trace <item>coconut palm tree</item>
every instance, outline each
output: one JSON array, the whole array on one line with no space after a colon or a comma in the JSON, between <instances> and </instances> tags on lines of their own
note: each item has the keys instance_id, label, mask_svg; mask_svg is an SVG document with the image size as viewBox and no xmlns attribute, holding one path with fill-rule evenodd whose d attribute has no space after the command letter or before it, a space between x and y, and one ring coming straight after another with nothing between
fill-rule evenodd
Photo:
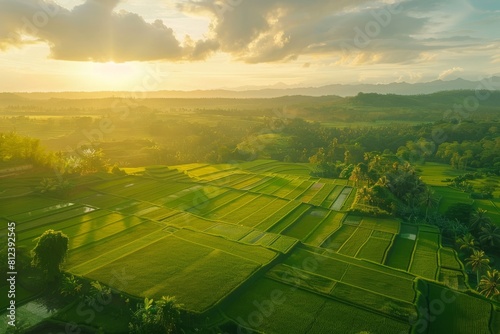
<instances>
[{"instance_id":1,"label":"coconut palm tree","mask_svg":"<svg viewBox=\"0 0 500 334\"><path fill-rule=\"evenodd\" d=\"M487 225L481 228L481 232L479 234L479 240L481 244L482 245L486 247L491 247L492 248L500 246L500 227L496 226L492 224L487 224Z\"/></svg>"},{"instance_id":2,"label":"coconut palm tree","mask_svg":"<svg viewBox=\"0 0 500 334\"><path fill-rule=\"evenodd\" d=\"M500 272L495 269L493 270L488 270L486 274L482 276L478 286L479 292L488 298L492 298L500 295Z\"/></svg>"},{"instance_id":3,"label":"coconut palm tree","mask_svg":"<svg viewBox=\"0 0 500 334\"><path fill-rule=\"evenodd\" d=\"M471 219L470 220L469 228L473 231L480 231L482 227L483 227L487 224L491 223L490 219L487 215L486 217L487 210L481 209L483 208L478 208L472 215Z\"/></svg>"},{"instance_id":4,"label":"coconut palm tree","mask_svg":"<svg viewBox=\"0 0 500 334\"><path fill-rule=\"evenodd\" d=\"M473 254L468 258L466 260L466 265L470 267L474 273L475 272L476 272L477 278L477 282L479 285L480 279L480 274L483 270L488 269L489 269L489 264L490 260L489 259L482 250L473 250Z\"/></svg>"},{"instance_id":5,"label":"coconut palm tree","mask_svg":"<svg viewBox=\"0 0 500 334\"><path fill-rule=\"evenodd\" d=\"M434 196L434 192L431 188L427 187L426 187L422 194L422 196L420 202L421 205L425 206L426 209L425 214L425 220L428 221L428 215L429 209L434 207L437 203L437 199Z\"/></svg>"},{"instance_id":6,"label":"coconut palm tree","mask_svg":"<svg viewBox=\"0 0 500 334\"><path fill-rule=\"evenodd\" d=\"M371 189L365 186L362 186L364 187L358 189L357 196L358 194L358 200L359 200L363 203L361 204L366 204L366 202L371 200Z\"/></svg>"},{"instance_id":7,"label":"coconut palm tree","mask_svg":"<svg viewBox=\"0 0 500 334\"><path fill-rule=\"evenodd\" d=\"M464 250L472 254L474 250L477 250L477 242L472 234L468 233L461 237L456 239L456 243L459 247L460 250Z\"/></svg>"},{"instance_id":8,"label":"coconut palm tree","mask_svg":"<svg viewBox=\"0 0 500 334\"><path fill-rule=\"evenodd\" d=\"M390 182L386 175L383 175L383 176L379 178L375 185L378 185L385 188L389 186L389 182Z\"/></svg>"}]
</instances>

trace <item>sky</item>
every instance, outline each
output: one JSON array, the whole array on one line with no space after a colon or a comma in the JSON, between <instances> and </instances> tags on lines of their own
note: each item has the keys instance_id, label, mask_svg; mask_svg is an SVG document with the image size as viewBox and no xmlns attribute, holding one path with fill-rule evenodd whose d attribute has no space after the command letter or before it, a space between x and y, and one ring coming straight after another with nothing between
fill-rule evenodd
<instances>
[{"instance_id":1,"label":"sky","mask_svg":"<svg viewBox=\"0 0 500 334\"><path fill-rule=\"evenodd\" d=\"M330 84L339 84L408 82L412 83L461 78L475 80L500 74L500 0L206 0L56 0L0 0L0 91L9 92L38 91L137 91L160 90L235 89L265 87L315 87Z\"/></svg>"}]
</instances>

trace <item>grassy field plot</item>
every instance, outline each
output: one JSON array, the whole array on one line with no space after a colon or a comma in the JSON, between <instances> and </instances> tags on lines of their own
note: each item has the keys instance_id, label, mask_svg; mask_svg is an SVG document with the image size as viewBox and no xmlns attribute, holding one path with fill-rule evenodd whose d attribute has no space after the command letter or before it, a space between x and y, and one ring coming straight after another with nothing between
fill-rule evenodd
<instances>
[{"instance_id":1,"label":"grassy field plot","mask_svg":"<svg viewBox=\"0 0 500 334\"><path fill-rule=\"evenodd\" d=\"M297 240L286 236L280 235L279 237L268 244L268 247L274 250L278 251L282 253L287 253L293 246L297 244Z\"/></svg>"},{"instance_id":2,"label":"grassy field plot","mask_svg":"<svg viewBox=\"0 0 500 334\"><path fill-rule=\"evenodd\" d=\"M168 209L163 207L158 207L154 206L149 208L135 213L138 217L139 216L150 219L160 221L176 215L180 213L180 212L172 209Z\"/></svg>"},{"instance_id":3,"label":"grassy field plot","mask_svg":"<svg viewBox=\"0 0 500 334\"><path fill-rule=\"evenodd\" d=\"M252 244L266 246L270 244L276 240L279 236L280 235L275 234L262 232L260 231L255 231L255 230L245 236L241 239L238 241L243 243Z\"/></svg>"},{"instance_id":4,"label":"grassy field plot","mask_svg":"<svg viewBox=\"0 0 500 334\"><path fill-rule=\"evenodd\" d=\"M435 192L436 196L441 197L439 204L439 213L445 213L448 208L452 205L456 203L463 203L472 204L473 200L470 198L470 194L445 186L440 186L438 187L436 186L432 188Z\"/></svg>"},{"instance_id":5,"label":"grassy field plot","mask_svg":"<svg viewBox=\"0 0 500 334\"><path fill-rule=\"evenodd\" d=\"M337 282L335 280L293 267L283 264L279 264L266 273L266 277L286 283L294 285L298 287L299 286L304 289L326 294L329 294L334 286Z\"/></svg>"},{"instance_id":6,"label":"grassy field plot","mask_svg":"<svg viewBox=\"0 0 500 334\"><path fill-rule=\"evenodd\" d=\"M280 174L292 175L309 176L312 170L309 164L284 163L282 163L278 162L268 170L270 172Z\"/></svg>"},{"instance_id":7,"label":"grassy field plot","mask_svg":"<svg viewBox=\"0 0 500 334\"><path fill-rule=\"evenodd\" d=\"M356 257L372 261L383 264L387 251L391 244L390 240L375 237L371 236L365 244L364 244L356 255Z\"/></svg>"},{"instance_id":8,"label":"grassy field plot","mask_svg":"<svg viewBox=\"0 0 500 334\"><path fill-rule=\"evenodd\" d=\"M255 197L248 202L241 206L237 209L227 213L219 218L218 219L225 222L231 222L229 223L239 224L250 216L256 212L256 208L263 208L271 203L275 198L265 195L261 195L251 194ZM217 209L217 214L219 211Z\"/></svg>"},{"instance_id":9,"label":"grassy field plot","mask_svg":"<svg viewBox=\"0 0 500 334\"><path fill-rule=\"evenodd\" d=\"M277 253L266 248L256 245L248 245L228 240L227 239L203 233L196 233L186 230L180 230L173 233L176 237L187 240L187 241L220 250L231 254L254 262L262 265L270 262L276 257Z\"/></svg>"},{"instance_id":10,"label":"grassy field plot","mask_svg":"<svg viewBox=\"0 0 500 334\"><path fill-rule=\"evenodd\" d=\"M289 194L295 189L301 185L304 181L302 178L297 178L295 179L290 180L290 182L273 193L273 196L275 196L283 198L291 198L286 196Z\"/></svg>"},{"instance_id":11,"label":"grassy field plot","mask_svg":"<svg viewBox=\"0 0 500 334\"><path fill-rule=\"evenodd\" d=\"M339 229L341 225L345 215L339 212L329 211L327 215L323 220L319 226L310 234L304 242L310 244L314 246L320 246L325 240L329 236L338 229Z\"/></svg>"},{"instance_id":12,"label":"grassy field plot","mask_svg":"<svg viewBox=\"0 0 500 334\"><path fill-rule=\"evenodd\" d=\"M89 196L76 200L80 203L85 203L85 204L100 208L109 208L115 206L117 206L127 200L122 197L112 195L100 193L95 193Z\"/></svg>"},{"instance_id":13,"label":"grassy field plot","mask_svg":"<svg viewBox=\"0 0 500 334\"><path fill-rule=\"evenodd\" d=\"M417 243L417 247L414 253L412 262L410 266L409 271L414 274L428 279L435 280L436 278L439 267L437 258L437 254L434 252L420 251Z\"/></svg>"},{"instance_id":14,"label":"grassy field plot","mask_svg":"<svg viewBox=\"0 0 500 334\"><path fill-rule=\"evenodd\" d=\"M374 230L395 234L399 233L400 227L400 222L394 219L384 219L368 217L363 217L363 218L360 224L360 227L368 228Z\"/></svg>"},{"instance_id":15,"label":"grassy field plot","mask_svg":"<svg viewBox=\"0 0 500 334\"><path fill-rule=\"evenodd\" d=\"M124 216L116 213L111 213L104 210L98 210L85 215L62 221L56 223L50 224L50 228L56 230L63 230L65 234L72 237L106 225L124 219ZM18 235L18 241L22 242L26 240L30 241L39 236L49 228L46 226L42 226L28 230Z\"/></svg>"},{"instance_id":16,"label":"grassy field plot","mask_svg":"<svg viewBox=\"0 0 500 334\"><path fill-rule=\"evenodd\" d=\"M324 184L324 186L318 192L309 202L309 204L317 206L322 206L322 205L329 196L330 194L337 186L332 184Z\"/></svg>"},{"instance_id":17,"label":"grassy field plot","mask_svg":"<svg viewBox=\"0 0 500 334\"><path fill-rule=\"evenodd\" d=\"M249 234L252 230L251 228L243 226L239 226L230 224L225 224L221 223L211 227L205 230L206 233L214 234L215 235L222 236L231 240L238 240Z\"/></svg>"},{"instance_id":18,"label":"grassy field plot","mask_svg":"<svg viewBox=\"0 0 500 334\"><path fill-rule=\"evenodd\" d=\"M396 235L393 244L388 253L385 264L391 267L403 270L408 270L410 264L413 251L415 247L416 239L416 234L410 233L401 233L403 234Z\"/></svg>"},{"instance_id":19,"label":"grassy field plot","mask_svg":"<svg viewBox=\"0 0 500 334\"><path fill-rule=\"evenodd\" d=\"M266 194L272 194L284 187L286 188L289 184L290 184L291 180L281 177L273 177L273 178L264 184L260 185L262 186L253 187L252 190L258 192Z\"/></svg>"},{"instance_id":20,"label":"grassy field plot","mask_svg":"<svg viewBox=\"0 0 500 334\"><path fill-rule=\"evenodd\" d=\"M70 238L69 243L69 248L72 249L80 247L90 243L104 239L114 234L116 234L132 228L137 225L144 223L144 221L136 217L128 217L115 222L107 223L106 221L102 222L98 219L96 222L92 221L84 223L87 227L79 230L64 229L65 234L73 232L75 234L67 234Z\"/></svg>"},{"instance_id":21,"label":"grassy field plot","mask_svg":"<svg viewBox=\"0 0 500 334\"><path fill-rule=\"evenodd\" d=\"M113 287L113 273L127 267L134 278L134 284L130 284L123 288L127 293L139 296L149 296L156 299L166 295L175 295L179 302L183 304L186 309L199 312L203 311L219 301L251 275L259 266L255 263L227 253L171 236L166 236L131 253L126 254L109 263L86 274L89 278L98 280ZM172 253L171 249L180 250ZM145 257L149 261L144 261Z\"/></svg>"},{"instance_id":22,"label":"grassy field plot","mask_svg":"<svg viewBox=\"0 0 500 334\"><path fill-rule=\"evenodd\" d=\"M209 198L205 201L202 199L198 201L192 200L191 207L187 210L191 213L209 218L215 210L228 206L232 202L241 197L245 196L243 192L235 191L228 191L214 197Z\"/></svg>"},{"instance_id":23,"label":"grassy field plot","mask_svg":"<svg viewBox=\"0 0 500 334\"><path fill-rule=\"evenodd\" d=\"M435 306L439 300L444 307L440 308L440 315L435 317L435 321L427 322L428 328L426 333L432 334L451 333L464 333L477 334L490 333L490 316L492 309L491 304L479 298L462 293L452 291L436 284L427 283L427 293L424 292L418 301L418 306L429 310L431 301Z\"/></svg>"},{"instance_id":24,"label":"grassy field plot","mask_svg":"<svg viewBox=\"0 0 500 334\"><path fill-rule=\"evenodd\" d=\"M462 270L462 266L458 259L458 258L455 251L451 248L447 247L443 247L439 249L440 261L440 266L445 268L458 270Z\"/></svg>"},{"instance_id":25,"label":"grassy field plot","mask_svg":"<svg viewBox=\"0 0 500 334\"><path fill-rule=\"evenodd\" d=\"M339 194L330 207L331 210L339 211L343 208L345 203L348 199L353 191L353 188L349 187L344 187L340 194Z\"/></svg>"},{"instance_id":26,"label":"grassy field plot","mask_svg":"<svg viewBox=\"0 0 500 334\"><path fill-rule=\"evenodd\" d=\"M31 211L21 211L21 213L15 214L9 214L7 207L4 212L2 210L2 214L17 222L23 222L28 221L39 218L42 218L48 215L60 213L65 211L74 209L77 203L65 202L54 202L49 201L45 202L46 205L50 203L54 205L39 207L41 208L35 209L31 208ZM19 208L14 207L11 212L14 212L14 210L19 210ZM30 210L23 205L23 210Z\"/></svg>"},{"instance_id":27,"label":"grassy field plot","mask_svg":"<svg viewBox=\"0 0 500 334\"><path fill-rule=\"evenodd\" d=\"M237 172L218 179L212 182L210 182L210 184L221 187L229 187L238 188L234 185L238 185L238 184L254 178L257 177L253 174L240 172L241 173L238 173Z\"/></svg>"},{"instance_id":28,"label":"grassy field plot","mask_svg":"<svg viewBox=\"0 0 500 334\"><path fill-rule=\"evenodd\" d=\"M408 332L410 327L407 323L397 321L353 306L300 289L295 289L293 286L268 279L261 279L252 288L244 292L239 301L231 304L226 310L226 314L242 327L251 329L271 334L287 333L292 334L301 334L306 333L313 334L336 333L359 333L365 331L376 333L393 333ZM252 322L251 314L258 314L259 309L254 302L270 300L271 296L278 297L274 299L273 311L266 317L262 316L262 320L257 323ZM342 314L342 317L331 316L335 314ZM302 312L305 308L309 312Z\"/></svg>"},{"instance_id":29,"label":"grassy field plot","mask_svg":"<svg viewBox=\"0 0 500 334\"><path fill-rule=\"evenodd\" d=\"M352 189L344 203L341 209L341 210L346 211L350 209L354 203L356 197L357 189L355 188L350 188Z\"/></svg>"},{"instance_id":30,"label":"grassy field plot","mask_svg":"<svg viewBox=\"0 0 500 334\"><path fill-rule=\"evenodd\" d=\"M217 225L219 223L188 213L180 213L180 214L170 217L160 222L169 226L174 226L180 228L187 228L196 230L203 231Z\"/></svg>"},{"instance_id":31,"label":"grassy field plot","mask_svg":"<svg viewBox=\"0 0 500 334\"><path fill-rule=\"evenodd\" d=\"M372 237L379 238L387 240L392 240L394 236L394 234L386 232L375 230L373 230L372 235Z\"/></svg>"},{"instance_id":32,"label":"grassy field plot","mask_svg":"<svg viewBox=\"0 0 500 334\"><path fill-rule=\"evenodd\" d=\"M289 205L290 202L286 200L278 198L275 198L265 205L259 208L259 210L255 211L240 222L241 225L249 226L254 227L259 225L265 221L269 221L269 217L273 215L280 210L282 210L285 206ZM262 229L266 229L274 223L272 222L263 225Z\"/></svg>"},{"instance_id":33,"label":"grassy field plot","mask_svg":"<svg viewBox=\"0 0 500 334\"><path fill-rule=\"evenodd\" d=\"M270 177L266 176L250 174L245 178L236 182L232 182L225 185L235 189L245 190L248 190L258 186L266 182L271 179Z\"/></svg>"},{"instance_id":34,"label":"grassy field plot","mask_svg":"<svg viewBox=\"0 0 500 334\"><path fill-rule=\"evenodd\" d=\"M120 253L120 250L125 249L132 251L139 247L143 238L150 238L147 240L155 240L164 236L165 234L157 224L146 222L128 228L119 232L97 239L90 232L86 237L86 242L81 246L77 248L69 248L68 257L65 263L65 267L72 271L74 267L79 266L86 265L88 261L93 261L111 251L115 251ZM90 264L83 273L96 268L96 264ZM98 266L101 261L96 261Z\"/></svg>"},{"instance_id":35,"label":"grassy field plot","mask_svg":"<svg viewBox=\"0 0 500 334\"><path fill-rule=\"evenodd\" d=\"M344 282L338 282L331 293L331 295L344 300L349 303L353 303L362 307L366 307L385 314L392 317L396 317L403 321L407 321L410 316L417 316L417 311L413 303L394 299L384 294L376 293L366 289L364 289L343 283Z\"/></svg>"},{"instance_id":36,"label":"grassy field plot","mask_svg":"<svg viewBox=\"0 0 500 334\"><path fill-rule=\"evenodd\" d=\"M221 205L207 214L204 214L205 217L211 219L218 220L225 216L231 216L233 212L237 214L241 209L249 206L249 203L259 197L259 195L250 193L243 193L243 194L230 202ZM194 208L195 210L198 208ZM206 205L209 206L209 204Z\"/></svg>"},{"instance_id":37,"label":"grassy field plot","mask_svg":"<svg viewBox=\"0 0 500 334\"><path fill-rule=\"evenodd\" d=\"M329 213L327 210L315 207L310 208L293 223L286 228L281 233L288 236L304 241L307 237L310 234L318 227Z\"/></svg>"},{"instance_id":38,"label":"grassy field plot","mask_svg":"<svg viewBox=\"0 0 500 334\"><path fill-rule=\"evenodd\" d=\"M297 247L293 252L288 259L286 259L284 263L290 267L297 268L322 276L327 277L333 280L340 281L350 264L344 261L332 258Z\"/></svg>"},{"instance_id":39,"label":"grassy field plot","mask_svg":"<svg viewBox=\"0 0 500 334\"><path fill-rule=\"evenodd\" d=\"M335 185L335 186L328 196L327 196L322 204L323 207L331 208L331 207L337 198L342 192L344 188L344 186L340 185Z\"/></svg>"},{"instance_id":40,"label":"grassy field plot","mask_svg":"<svg viewBox=\"0 0 500 334\"><path fill-rule=\"evenodd\" d=\"M313 183L308 189L299 196L298 195L297 200L302 201L300 202L308 203L321 191L325 184L321 183Z\"/></svg>"},{"instance_id":41,"label":"grassy field plot","mask_svg":"<svg viewBox=\"0 0 500 334\"><path fill-rule=\"evenodd\" d=\"M296 199L314 184L313 182L309 181L303 181L301 184L284 196L285 198L290 199Z\"/></svg>"},{"instance_id":42,"label":"grassy field plot","mask_svg":"<svg viewBox=\"0 0 500 334\"><path fill-rule=\"evenodd\" d=\"M365 267L350 265L342 279L342 282L346 283L384 295L411 303L413 302L415 296L415 292L413 288L413 280L403 278L399 276L395 276L384 272L371 269Z\"/></svg>"},{"instance_id":43,"label":"grassy field plot","mask_svg":"<svg viewBox=\"0 0 500 334\"><path fill-rule=\"evenodd\" d=\"M440 246L439 245L439 239L440 235L436 233L424 232L420 229L417 238L417 250L422 251L433 252L437 252Z\"/></svg>"},{"instance_id":44,"label":"grassy field plot","mask_svg":"<svg viewBox=\"0 0 500 334\"><path fill-rule=\"evenodd\" d=\"M268 216L258 224L255 228L260 230L267 231L271 227L286 217L303 203L296 201L288 201L284 206L277 210L270 211ZM275 204L273 202L271 205Z\"/></svg>"},{"instance_id":45,"label":"grassy field plot","mask_svg":"<svg viewBox=\"0 0 500 334\"><path fill-rule=\"evenodd\" d=\"M363 227L358 227L348 240L344 243L338 251L341 254L348 256L354 257L359 251L364 244L369 240L373 230L362 228Z\"/></svg>"},{"instance_id":46,"label":"grassy field plot","mask_svg":"<svg viewBox=\"0 0 500 334\"><path fill-rule=\"evenodd\" d=\"M357 227L348 225L343 225L337 230L322 243L321 247L333 250L338 251L342 246L356 231Z\"/></svg>"},{"instance_id":47,"label":"grassy field plot","mask_svg":"<svg viewBox=\"0 0 500 334\"><path fill-rule=\"evenodd\" d=\"M17 222L16 229L18 233L43 226L48 226L52 224L88 214L97 210L91 207L85 206L74 206L67 210L58 213L47 215L36 219L25 221L21 221L17 219L12 219Z\"/></svg>"},{"instance_id":48,"label":"grassy field plot","mask_svg":"<svg viewBox=\"0 0 500 334\"><path fill-rule=\"evenodd\" d=\"M309 206L302 203L294 209L287 215L270 227L267 231L271 233L282 233L286 229L297 221L299 221L303 215L306 215L306 213L310 208Z\"/></svg>"},{"instance_id":49,"label":"grassy field plot","mask_svg":"<svg viewBox=\"0 0 500 334\"><path fill-rule=\"evenodd\" d=\"M441 282L451 289L460 290L466 290L467 288L466 282L466 278L462 270L453 270L441 267L439 270L438 281Z\"/></svg>"}]
</instances>

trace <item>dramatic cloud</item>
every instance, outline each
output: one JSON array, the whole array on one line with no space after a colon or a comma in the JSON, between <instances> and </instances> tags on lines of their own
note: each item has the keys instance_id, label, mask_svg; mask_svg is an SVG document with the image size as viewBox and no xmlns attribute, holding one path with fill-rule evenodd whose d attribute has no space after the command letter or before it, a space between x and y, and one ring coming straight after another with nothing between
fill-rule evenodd
<instances>
[{"instance_id":1,"label":"dramatic cloud","mask_svg":"<svg viewBox=\"0 0 500 334\"><path fill-rule=\"evenodd\" d=\"M476 36L460 31L460 20L468 10L475 9L465 0L349 0L332 1L316 0L191 0L178 6L181 10L202 15L212 15L211 35L220 42L220 50L233 55L236 59L251 63L257 63L293 60L305 55L313 56L338 57L337 63L360 64L383 63L411 63L429 60L429 53L478 45L485 42Z\"/></svg>"},{"instance_id":2,"label":"dramatic cloud","mask_svg":"<svg viewBox=\"0 0 500 334\"><path fill-rule=\"evenodd\" d=\"M124 11L114 12L115 7L119 4L120 0L89 0L70 11L54 3L43 0L0 0L0 48L4 49L13 46L21 46L28 43L33 43L33 38L39 41L45 42L50 46L52 58L64 60L95 61L103 62L108 61L114 61L118 62L136 60L144 61L151 60L180 60L203 59L219 47L217 43L212 41L201 41L195 42L190 40L184 45L176 38L173 31L160 20L150 23L146 22L142 17L136 14Z\"/></svg>"},{"instance_id":3,"label":"dramatic cloud","mask_svg":"<svg viewBox=\"0 0 500 334\"><path fill-rule=\"evenodd\" d=\"M69 10L47 0L0 0L0 49L40 42L49 44L52 58L68 60L118 61L139 60L193 61L205 59L216 52L224 53L239 61L249 63L267 63L292 61L302 57L305 63L313 59L337 65L399 64L404 65L434 62L445 57L479 54L490 59L491 63L498 62L497 50L483 46L497 44L499 39L496 32L500 30L500 12L496 11L496 1L480 0L281 0L177 0L177 16L198 15L212 23L197 36L208 36L195 41L187 35L183 40L162 20L146 20L138 14L117 9L128 2L117 0L89 0Z\"/></svg>"}]
</instances>

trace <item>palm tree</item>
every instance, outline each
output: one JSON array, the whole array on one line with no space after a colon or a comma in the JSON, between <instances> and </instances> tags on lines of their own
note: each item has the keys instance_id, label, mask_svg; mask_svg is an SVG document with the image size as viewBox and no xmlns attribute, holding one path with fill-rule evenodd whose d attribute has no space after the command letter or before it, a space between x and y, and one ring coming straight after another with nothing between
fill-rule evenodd
<instances>
[{"instance_id":1,"label":"palm tree","mask_svg":"<svg viewBox=\"0 0 500 334\"><path fill-rule=\"evenodd\" d=\"M357 187L359 186L359 182L362 178L362 174L361 169L359 165L359 163L353 170L351 174L350 179L354 181L355 182L355 186Z\"/></svg>"},{"instance_id":2,"label":"palm tree","mask_svg":"<svg viewBox=\"0 0 500 334\"><path fill-rule=\"evenodd\" d=\"M473 250L473 254L468 258L466 260L466 265L470 267L471 267L472 271L476 272L477 278L477 282L479 285L480 279L480 273L485 269L489 269L489 262L490 262L489 258L485 255L484 251L478 250Z\"/></svg>"},{"instance_id":3,"label":"palm tree","mask_svg":"<svg viewBox=\"0 0 500 334\"><path fill-rule=\"evenodd\" d=\"M472 234L468 233L461 237L456 239L456 243L459 247L460 250L465 250L471 253L475 250L477 250L477 242Z\"/></svg>"},{"instance_id":4,"label":"palm tree","mask_svg":"<svg viewBox=\"0 0 500 334\"><path fill-rule=\"evenodd\" d=\"M358 199L361 200L362 204L366 204L366 201L370 201L371 199L371 189L365 186L362 186L364 187L358 189L357 196L358 194Z\"/></svg>"},{"instance_id":5,"label":"palm tree","mask_svg":"<svg viewBox=\"0 0 500 334\"><path fill-rule=\"evenodd\" d=\"M434 207L435 204L437 204L437 200L434 197L434 192L431 188L427 187L424 191L421 198L420 203L425 206L426 210L425 215L425 220L428 221L428 212L430 208Z\"/></svg>"},{"instance_id":6,"label":"palm tree","mask_svg":"<svg viewBox=\"0 0 500 334\"><path fill-rule=\"evenodd\" d=\"M384 175L385 176L380 177L378 181L377 180L376 185L378 185L385 188L388 187L389 187L390 183L388 177Z\"/></svg>"},{"instance_id":7,"label":"palm tree","mask_svg":"<svg viewBox=\"0 0 500 334\"><path fill-rule=\"evenodd\" d=\"M478 286L479 292L484 295L488 298L492 298L500 295L500 272L495 269L491 271L489 269L486 274L482 276Z\"/></svg>"},{"instance_id":8,"label":"palm tree","mask_svg":"<svg viewBox=\"0 0 500 334\"><path fill-rule=\"evenodd\" d=\"M490 248L496 247L500 245L500 227L496 226L492 224L487 224L487 225L481 228L481 231L479 235L479 240L482 245L488 247L492 247Z\"/></svg>"},{"instance_id":9,"label":"palm tree","mask_svg":"<svg viewBox=\"0 0 500 334\"><path fill-rule=\"evenodd\" d=\"M478 208L472 215L470 222L469 228L474 231L480 231L482 227L483 227L487 224L491 223L490 219L487 215L486 217L487 210L481 209L483 208Z\"/></svg>"}]
</instances>

